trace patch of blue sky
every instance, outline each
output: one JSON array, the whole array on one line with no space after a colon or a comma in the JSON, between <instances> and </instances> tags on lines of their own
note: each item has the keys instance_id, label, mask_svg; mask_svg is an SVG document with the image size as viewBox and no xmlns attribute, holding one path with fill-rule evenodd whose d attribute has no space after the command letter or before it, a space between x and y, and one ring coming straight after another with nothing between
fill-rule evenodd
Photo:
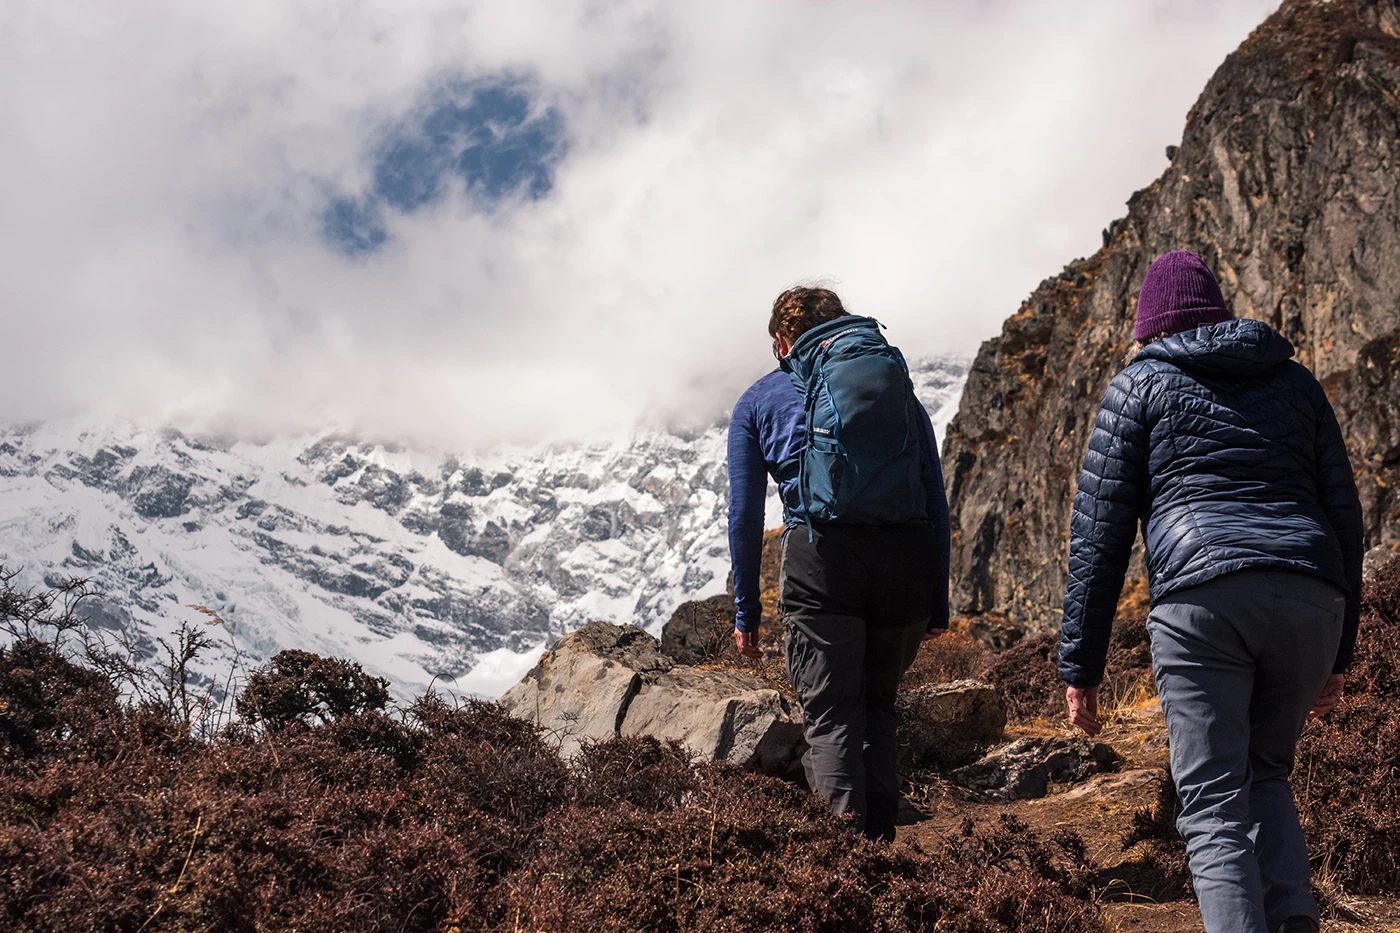
<instances>
[{"instance_id":1,"label":"patch of blue sky","mask_svg":"<svg viewBox=\"0 0 1400 933\"><path fill-rule=\"evenodd\" d=\"M555 110L538 106L525 83L506 79L475 82L457 82L440 89L414 115L395 124L372 156L371 187L359 198L340 196L329 201L323 217L323 232L328 242L347 255L370 254L388 241L387 213L391 211L410 214L438 201L455 189L487 210L512 196L538 201L552 190L555 168L565 153L564 121Z\"/></svg>"},{"instance_id":2,"label":"patch of blue sky","mask_svg":"<svg viewBox=\"0 0 1400 933\"><path fill-rule=\"evenodd\" d=\"M324 211L322 229L324 237L339 250L348 255L359 255L375 251L387 241L388 236L381 207L371 198L356 199L341 196L332 198Z\"/></svg>"}]
</instances>

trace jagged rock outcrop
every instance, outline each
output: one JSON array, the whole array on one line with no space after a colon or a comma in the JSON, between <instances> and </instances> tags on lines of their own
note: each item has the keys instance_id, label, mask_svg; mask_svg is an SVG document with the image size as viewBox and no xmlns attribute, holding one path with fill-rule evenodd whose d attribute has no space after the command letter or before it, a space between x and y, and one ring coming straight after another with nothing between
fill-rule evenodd
<instances>
[{"instance_id":1,"label":"jagged rock outcrop","mask_svg":"<svg viewBox=\"0 0 1400 933\"><path fill-rule=\"evenodd\" d=\"M1156 182L1131 196L1128 215L1104 231L1104 248L1043 282L978 355L943 449L952 507L954 612L1043 630L1058 625L1064 583L1069 515L1079 467L1103 392L1128 355L1137 291L1152 259L1175 248L1194 249L1213 268L1235 313L1269 322L1289 338L1329 392L1346 436L1365 508L1368 547L1400 541L1400 41L1400 0L1288 0L1220 67L1189 114L1182 142L1169 150L1170 166Z\"/></svg>"},{"instance_id":2,"label":"jagged rock outcrop","mask_svg":"<svg viewBox=\"0 0 1400 933\"><path fill-rule=\"evenodd\" d=\"M1109 745L1075 737L1024 737L974 763L952 771L950 777L956 783L994 799L1007 800L1033 799L1045 796L1051 784L1077 783L1099 773L1116 769L1121 760Z\"/></svg>"},{"instance_id":3,"label":"jagged rock outcrop","mask_svg":"<svg viewBox=\"0 0 1400 933\"><path fill-rule=\"evenodd\" d=\"M522 680L498 701L508 713L538 723L558 741L562 754L572 757L586 741L641 734L679 741L700 757L731 762L768 773L785 773L793 767L805 749L800 714L786 697L760 680L734 670L704 670L676 663L661 653L659 641L638 628L593 621L560 640Z\"/></svg>"},{"instance_id":4,"label":"jagged rock outcrop","mask_svg":"<svg viewBox=\"0 0 1400 933\"><path fill-rule=\"evenodd\" d=\"M627 706L637 694L643 676L664 673L674 665L671 660L660 653L655 639L633 626L618 626L592 621L559 641L522 680L497 701L509 714L535 722L555 736L565 757L572 757L586 740L605 740L619 734Z\"/></svg>"},{"instance_id":5,"label":"jagged rock outcrop","mask_svg":"<svg viewBox=\"0 0 1400 933\"><path fill-rule=\"evenodd\" d=\"M803 736L800 711L783 694L757 679L738 671L701 669L678 664L663 674L642 678L637 693L626 708L620 728L621 735L650 735L663 740L678 740L702 758L731 761L741 766L771 774L786 774L796 765L806 747Z\"/></svg>"}]
</instances>

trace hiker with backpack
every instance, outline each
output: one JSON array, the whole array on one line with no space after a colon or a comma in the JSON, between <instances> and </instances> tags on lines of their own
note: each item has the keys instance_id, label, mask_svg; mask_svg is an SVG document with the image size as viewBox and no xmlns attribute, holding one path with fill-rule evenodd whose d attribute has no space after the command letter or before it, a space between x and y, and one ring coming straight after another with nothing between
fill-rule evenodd
<instances>
[{"instance_id":1,"label":"hiker with backpack","mask_svg":"<svg viewBox=\"0 0 1400 933\"><path fill-rule=\"evenodd\" d=\"M1196 892L1207 933L1317 933L1320 915L1309 885L1309 860L1289 780L1297 742L1308 716L1326 714L1339 702L1358 629L1363 553L1362 514L1347 451L1331 405L1314 376L1296 361L1291 342L1263 322L1233 318L1208 267L1193 253L1177 250L1152 263L1139 293L1134 335L1142 349L1108 387L1089 446L1074 503L1059 668L1072 721L1093 736L1101 730L1097 703L1115 611L1140 520L1143 526L1152 605L1147 622L1157 686L1169 733L1172 776L1182 804L1177 826L1185 839Z\"/></svg>"},{"instance_id":2,"label":"hiker with backpack","mask_svg":"<svg viewBox=\"0 0 1400 933\"><path fill-rule=\"evenodd\" d=\"M902 354L886 342L875 319L850 315L831 289L800 287L784 291L773 304L768 330L780 365L744 392L733 410L728 440L729 532L736 609L735 640L741 655L760 658L756 633L760 618L759 572L768 477L778 484L784 512L779 603L784 635L787 672L802 705L809 752L803 762L809 786L828 801L834 813L852 815L857 829L872 839L893 840L899 800L894 693L924 639L938 636L948 625L949 518L937 448L929 416L917 399Z\"/></svg>"}]
</instances>

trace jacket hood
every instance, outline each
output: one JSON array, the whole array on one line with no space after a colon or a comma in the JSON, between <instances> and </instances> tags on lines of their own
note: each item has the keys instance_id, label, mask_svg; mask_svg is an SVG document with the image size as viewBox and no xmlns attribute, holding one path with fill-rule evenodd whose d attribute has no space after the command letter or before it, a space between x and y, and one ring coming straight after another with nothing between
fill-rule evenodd
<instances>
[{"instance_id":1,"label":"jacket hood","mask_svg":"<svg viewBox=\"0 0 1400 933\"><path fill-rule=\"evenodd\" d=\"M1138 353L1134 360L1159 360L1168 362L1186 371L1225 378L1249 378L1264 374L1294 357L1295 350L1291 342L1268 325L1255 320L1237 319L1174 334L1149 344Z\"/></svg>"}]
</instances>

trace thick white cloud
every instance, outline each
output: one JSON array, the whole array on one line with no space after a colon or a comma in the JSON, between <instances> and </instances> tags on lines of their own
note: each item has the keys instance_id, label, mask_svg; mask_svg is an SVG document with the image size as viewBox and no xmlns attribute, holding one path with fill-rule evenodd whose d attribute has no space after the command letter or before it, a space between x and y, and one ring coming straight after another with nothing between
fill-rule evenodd
<instances>
[{"instance_id":1,"label":"thick white cloud","mask_svg":"<svg viewBox=\"0 0 1400 933\"><path fill-rule=\"evenodd\" d=\"M0 246L6 258L0 305L6 352L0 372L0 419L29 419L82 410L257 431L330 426L452 447L615 430L648 418L710 418L766 365L766 308L782 286L820 276L834 279L853 310L882 318L908 354L970 353L1044 276L1093 249L1129 194L1158 175L1190 105L1217 64L1274 5L1264 0L913 2L615 3L262 0L232 4L11 2L0 11ZM492 206L458 195L388 223L389 241L377 253L346 258L323 239L326 198L367 188L375 146L443 80L520 76L563 118L570 145L548 197Z\"/></svg>"}]
</instances>

